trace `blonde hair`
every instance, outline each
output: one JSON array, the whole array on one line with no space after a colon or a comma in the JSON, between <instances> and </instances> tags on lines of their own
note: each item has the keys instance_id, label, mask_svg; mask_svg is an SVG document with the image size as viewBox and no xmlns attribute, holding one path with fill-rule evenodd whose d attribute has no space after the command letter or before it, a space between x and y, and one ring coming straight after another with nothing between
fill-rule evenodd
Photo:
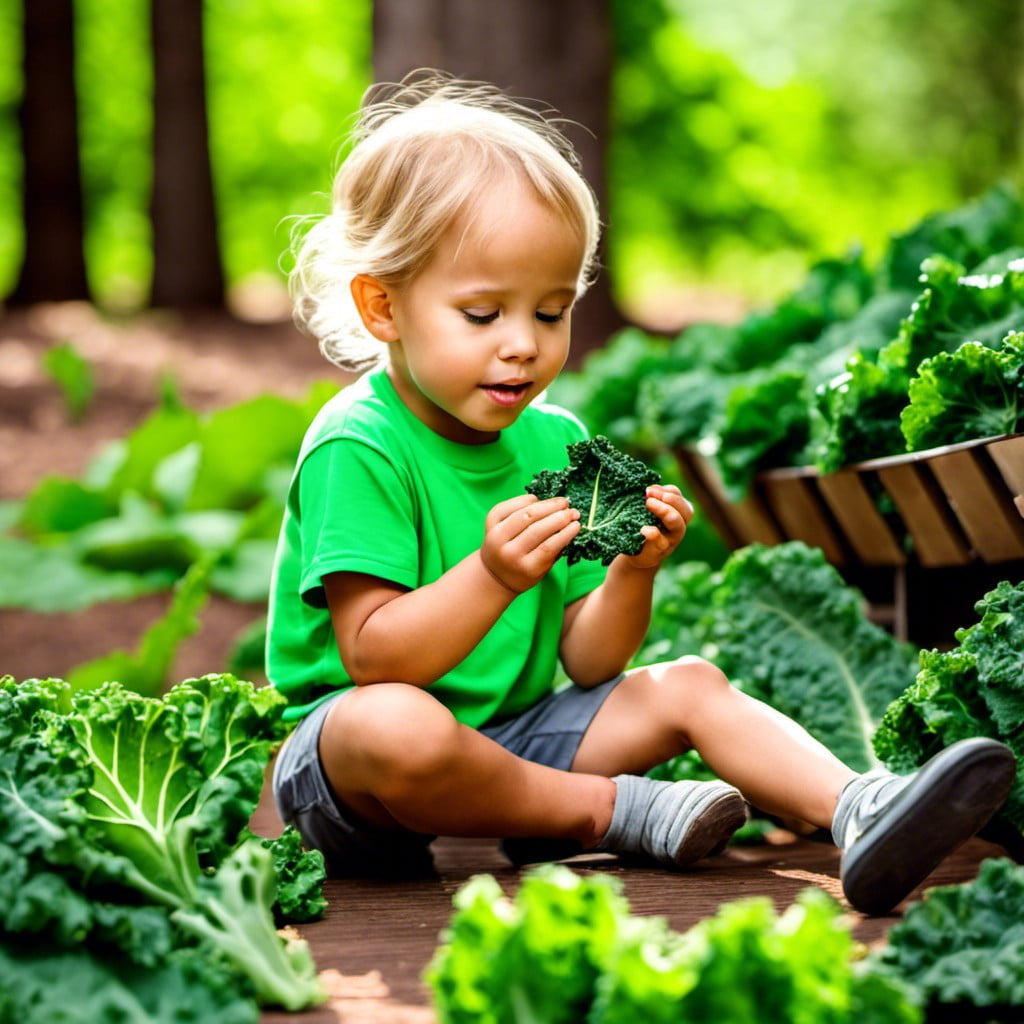
<instances>
[{"instance_id":1,"label":"blonde hair","mask_svg":"<svg viewBox=\"0 0 1024 1024\"><path fill-rule=\"evenodd\" d=\"M486 83L461 80L442 72L420 70L397 83L368 89L350 139L352 147L334 178L331 211L293 241L296 262L290 278L297 325L316 338L325 357L345 370L362 371L385 361L387 348L366 332L350 295L350 283L355 274L368 273L391 285L408 282L428 263L446 229L471 203L483 184L513 176L524 179L578 234L584 256L578 286L581 295L593 279L600 225L595 195L581 174L578 156L550 111L535 109Z\"/></svg>"}]
</instances>

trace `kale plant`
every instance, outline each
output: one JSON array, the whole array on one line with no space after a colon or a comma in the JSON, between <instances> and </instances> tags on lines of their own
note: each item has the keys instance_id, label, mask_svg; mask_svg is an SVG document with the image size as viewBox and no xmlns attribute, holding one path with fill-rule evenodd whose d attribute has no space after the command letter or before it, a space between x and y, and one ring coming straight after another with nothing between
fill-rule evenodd
<instances>
[{"instance_id":1,"label":"kale plant","mask_svg":"<svg viewBox=\"0 0 1024 1024\"><path fill-rule=\"evenodd\" d=\"M526 490L542 499L558 496L567 496L570 506L581 512L581 530L565 549L565 555L570 565L582 559L598 560L606 566L619 554L636 555L642 548L645 541L640 529L647 525L658 525L658 520L646 507L646 487L660 481L660 475L640 461L620 451L604 436L568 445L569 464L564 470L542 470L527 485Z\"/></svg>"},{"instance_id":2,"label":"kale plant","mask_svg":"<svg viewBox=\"0 0 1024 1024\"><path fill-rule=\"evenodd\" d=\"M63 680L0 680L0 980L9 1002L7 1019L28 1020L41 995L30 979L64 964L70 974L98 989L92 1017L60 1017L69 1021L108 1019L102 1005L149 1007L118 1020L255 1019L255 1004L301 1009L325 998L306 944L284 941L276 932L273 914L281 878L294 875L318 892L323 876L285 867L287 844L274 851L247 833L246 826L258 800L270 753L286 732L280 714L283 698L271 688L257 689L230 676L210 676L178 684L161 698L144 697L113 682L75 695ZM150 1006L155 968L192 1011L162 1002ZM233 1004L230 1013L217 1010L218 1001ZM234 1005L244 996L251 1009Z\"/></svg>"},{"instance_id":3,"label":"kale plant","mask_svg":"<svg viewBox=\"0 0 1024 1024\"><path fill-rule=\"evenodd\" d=\"M901 412L901 426L909 451L1017 432L1024 423L1024 332L1008 334L998 349L993 349L974 341L965 342L952 352L939 354L922 362L909 386L910 403Z\"/></svg>"},{"instance_id":4,"label":"kale plant","mask_svg":"<svg viewBox=\"0 0 1024 1024\"><path fill-rule=\"evenodd\" d=\"M1002 857L985 860L975 881L964 884L935 887L927 891L922 900L909 905L902 920L891 929L886 944L872 957L872 966L878 971L903 980L918 990L921 1002L929 1008L928 1019L1020 1022L1024 991L1024 868ZM983 1017L972 1009L976 1007L986 1008Z\"/></svg>"},{"instance_id":5,"label":"kale plant","mask_svg":"<svg viewBox=\"0 0 1024 1024\"><path fill-rule=\"evenodd\" d=\"M1024 584L1003 581L975 606L980 621L955 633L958 645L950 651L921 651L920 669L914 682L886 710L872 743L879 757L894 771L911 772L940 750L961 739L977 736L991 737L1009 745L1018 760L1018 773L1007 802L983 833L1001 843L1019 860L1024 858L1024 718L1024 674L1020 671L1024 658Z\"/></svg>"}]
</instances>

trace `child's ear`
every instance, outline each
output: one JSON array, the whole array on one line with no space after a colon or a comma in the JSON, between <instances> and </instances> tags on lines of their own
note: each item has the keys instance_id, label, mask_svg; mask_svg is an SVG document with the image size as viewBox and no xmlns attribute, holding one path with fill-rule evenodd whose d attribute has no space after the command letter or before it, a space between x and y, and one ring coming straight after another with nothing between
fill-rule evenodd
<instances>
[{"instance_id":1,"label":"child's ear","mask_svg":"<svg viewBox=\"0 0 1024 1024\"><path fill-rule=\"evenodd\" d=\"M353 278L350 287L353 299L364 326L374 337L383 342L393 342L398 340L398 331L393 318L390 293L388 287L378 279L368 274L360 274Z\"/></svg>"}]
</instances>

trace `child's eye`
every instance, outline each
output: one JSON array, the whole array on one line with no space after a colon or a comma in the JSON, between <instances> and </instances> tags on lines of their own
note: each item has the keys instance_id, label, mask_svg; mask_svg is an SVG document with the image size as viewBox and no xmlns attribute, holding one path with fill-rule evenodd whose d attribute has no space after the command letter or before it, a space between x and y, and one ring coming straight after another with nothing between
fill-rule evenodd
<instances>
[{"instance_id":1,"label":"child's eye","mask_svg":"<svg viewBox=\"0 0 1024 1024\"><path fill-rule=\"evenodd\" d=\"M564 319L565 309L562 309L555 313L550 313L539 311L535 314L537 320L543 323L551 324L560 322Z\"/></svg>"},{"instance_id":2,"label":"child's eye","mask_svg":"<svg viewBox=\"0 0 1024 1024\"><path fill-rule=\"evenodd\" d=\"M486 313L469 309L462 309L462 314L470 323L482 325L492 323L497 319L499 312L496 310Z\"/></svg>"}]
</instances>

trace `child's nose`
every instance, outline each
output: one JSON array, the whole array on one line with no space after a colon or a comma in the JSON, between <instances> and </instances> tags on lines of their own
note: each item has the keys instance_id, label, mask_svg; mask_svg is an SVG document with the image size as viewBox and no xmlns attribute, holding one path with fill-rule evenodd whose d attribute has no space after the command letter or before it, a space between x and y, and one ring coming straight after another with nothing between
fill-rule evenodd
<instances>
[{"instance_id":1,"label":"child's nose","mask_svg":"<svg viewBox=\"0 0 1024 1024\"><path fill-rule=\"evenodd\" d=\"M507 359L527 359L535 357L538 351L535 321L524 323L507 321L508 329L503 337L500 352L501 357Z\"/></svg>"}]
</instances>

